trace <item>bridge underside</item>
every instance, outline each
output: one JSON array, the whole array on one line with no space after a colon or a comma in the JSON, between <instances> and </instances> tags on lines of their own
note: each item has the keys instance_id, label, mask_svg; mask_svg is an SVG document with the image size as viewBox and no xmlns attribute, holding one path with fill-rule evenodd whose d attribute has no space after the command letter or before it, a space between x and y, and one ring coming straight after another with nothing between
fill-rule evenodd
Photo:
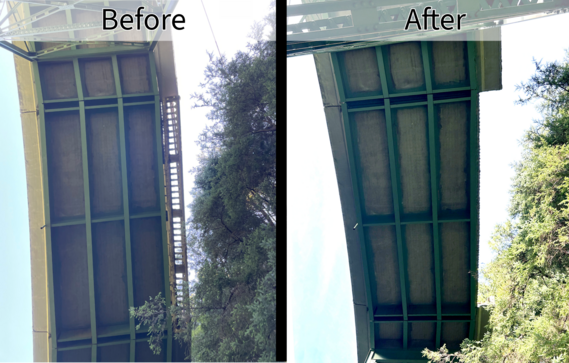
<instances>
[{"instance_id":1,"label":"bridge underside","mask_svg":"<svg viewBox=\"0 0 569 363\"><path fill-rule=\"evenodd\" d=\"M65 50L31 62L15 55L24 142L27 174L32 267L34 361L184 361L184 351L173 340L172 327L166 330L161 355L154 355L148 346L147 328L135 330L135 321L129 316L128 307L143 305L150 297L162 293L168 305L181 299L181 284L187 277L185 230L179 101L171 42L161 42L153 47L125 47L110 43L69 45ZM47 48L52 44L37 42L15 42L13 46L30 47L31 53ZM33 23L31 27L60 25L57 16ZM19 9L21 18L31 10L25 3Z\"/></svg>"},{"instance_id":2,"label":"bridge underside","mask_svg":"<svg viewBox=\"0 0 569 363\"><path fill-rule=\"evenodd\" d=\"M419 352L426 347L433 349L446 343L450 350L457 350L462 339L475 336L478 251L479 165L478 92L500 88L500 42L468 42L465 34L464 41L444 42L411 42L369 47L356 50L314 55L315 59L333 153L343 211L353 291L359 363L369 359L394 362L425 361Z\"/></svg>"}]
</instances>

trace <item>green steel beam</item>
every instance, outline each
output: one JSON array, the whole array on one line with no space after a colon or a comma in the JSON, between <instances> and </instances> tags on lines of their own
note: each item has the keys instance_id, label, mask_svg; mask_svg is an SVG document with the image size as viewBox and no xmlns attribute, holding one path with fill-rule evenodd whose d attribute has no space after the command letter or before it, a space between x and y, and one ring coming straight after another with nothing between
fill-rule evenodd
<instances>
[{"instance_id":1,"label":"green steel beam","mask_svg":"<svg viewBox=\"0 0 569 363\"><path fill-rule=\"evenodd\" d=\"M144 212L146 213L142 213L132 214L130 215L130 219L145 218L153 217L157 217L161 216L161 213L159 212Z\"/></svg>"},{"instance_id":2,"label":"green steel beam","mask_svg":"<svg viewBox=\"0 0 569 363\"><path fill-rule=\"evenodd\" d=\"M145 96L154 96L157 94L154 92L150 92L146 93L130 94L127 94L123 95L123 98L129 98Z\"/></svg>"},{"instance_id":3,"label":"green steel beam","mask_svg":"<svg viewBox=\"0 0 569 363\"><path fill-rule=\"evenodd\" d=\"M348 113L352 113L365 111L380 110L384 110L385 108L385 106L374 106L370 107L354 108L352 108L347 110Z\"/></svg>"},{"instance_id":4,"label":"green steel beam","mask_svg":"<svg viewBox=\"0 0 569 363\"><path fill-rule=\"evenodd\" d=\"M470 168L469 172L470 180L470 267L471 299L471 321L469 332L470 339L474 339L475 329L475 320L477 305L478 277L478 230L479 206L478 202L479 198L479 126L478 111L479 93L476 74L476 44L473 40L473 35L469 33L469 41L467 42L470 83L472 89L470 106L471 110L470 119L470 145L469 149L470 159Z\"/></svg>"},{"instance_id":5,"label":"green steel beam","mask_svg":"<svg viewBox=\"0 0 569 363\"><path fill-rule=\"evenodd\" d=\"M77 218L73 217L73 218L60 219L57 223L52 223L51 226L56 227L76 225L85 224L85 218ZM115 215L95 218L92 218L91 223L99 223L113 221L122 221L124 218L124 214L119 215ZM153 217L159 217L161 213L157 212L148 212L146 213L130 214L130 219L144 218ZM466 220L460 220L463 221L468 221Z\"/></svg>"},{"instance_id":6,"label":"green steel beam","mask_svg":"<svg viewBox=\"0 0 569 363\"><path fill-rule=\"evenodd\" d=\"M31 52L28 52L12 44L7 41L0 41L0 47L10 51L19 56L29 61L34 61L35 57Z\"/></svg>"},{"instance_id":7,"label":"green steel beam","mask_svg":"<svg viewBox=\"0 0 569 363\"><path fill-rule=\"evenodd\" d=\"M433 94L432 83L432 78L431 74L432 70L431 59L429 49L430 44L422 40L421 45L422 56L424 75L425 73L426 94Z\"/></svg>"},{"instance_id":8,"label":"green steel beam","mask_svg":"<svg viewBox=\"0 0 569 363\"><path fill-rule=\"evenodd\" d=\"M472 321L469 319L458 319L454 320L436 319L423 319L417 320L419 319L399 320L381 320L376 318L374 322L377 324L382 324L399 323L397 324L406 323L423 323L427 322L434 323L432 322L439 323L443 322L446 323L453 323L457 322L464 323L469 323Z\"/></svg>"},{"instance_id":9,"label":"green steel beam","mask_svg":"<svg viewBox=\"0 0 569 363\"><path fill-rule=\"evenodd\" d=\"M439 232L438 207L439 200L438 195L438 178L439 170L438 143L438 128L435 124L435 120L433 98L432 94L428 95L428 104L429 146L431 185L432 214L433 224L433 241L434 251L435 273L436 303L437 315L437 319L441 320L442 308L442 285L441 276L442 267L441 244ZM437 329L437 338L440 332Z\"/></svg>"},{"instance_id":10,"label":"green steel beam","mask_svg":"<svg viewBox=\"0 0 569 363\"><path fill-rule=\"evenodd\" d=\"M66 99L65 99L44 100L43 103L61 103L78 101L81 99L77 98L68 98ZM149 93L144 93L130 94L122 95L123 98L132 98L146 96L155 96L154 92L147 92ZM81 100L89 101L92 100L111 99L115 99L118 97L116 96L101 96L99 97L85 97ZM81 57L79 57L73 57L69 59L77 59ZM78 52L80 51L79 49Z\"/></svg>"},{"instance_id":11,"label":"green steel beam","mask_svg":"<svg viewBox=\"0 0 569 363\"><path fill-rule=\"evenodd\" d=\"M443 223L464 222L470 222L470 218L454 218L450 219L446 218L444 219L437 219L438 224L439 223ZM377 226L396 225L396 223L394 222L364 222L363 225L364 227ZM405 221L401 221L401 225L418 224L433 223L432 219L427 220Z\"/></svg>"},{"instance_id":12,"label":"green steel beam","mask_svg":"<svg viewBox=\"0 0 569 363\"><path fill-rule=\"evenodd\" d=\"M425 101L409 103L393 105L392 104L391 109L402 108L412 107L417 106L423 106L428 105L428 101L429 100ZM351 113L365 111L377 110L381 110L385 109L385 106L371 106L369 107L364 107L352 108L348 109L348 112ZM433 101L433 104L449 103L454 102L470 101L471 97L464 97L460 98L440 100ZM425 94L424 92L419 94Z\"/></svg>"},{"instance_id":13,"label":"green steel beam","mask_svg":"<svg viewBox=\"0 0 569 363\"><path fill-rule=\"evenodd\" d=\"M428 92L426 91L418 91L414 92L405 92L389 94L389 98L404 97L425 94ZM445 93L459 91L463 91L470 90L470 87L458 87L454 88L448 88L433 90L429 93L437 94L435 93ZM346 102L379 99L387 97L385 96L366 96L364 97L350 97L346 98ZM383 82L382 87L383 89Z\"/></svg>"},{"instance_id":14,"label":"green steel beam","mask_svg":"<svg viewBox=\"0 0 569 363\"><path fill-rule=\"evenodd\" d=\"M46 248L47 278L48 308L49 324L51 336L51 345L50 347L52 360L57 359L57 338L54 291L53 267L51 235L50 202L47 153L45 116L44 109L39 70L37 62L33 62L33 75L35 86L34 88L37 100L40 138L41 164L41 168L44 204L44 216Z\"/></svg>"},{"instance_id":15,"label":"green steel beam","mask_svg":"<svg viewBox=\"0 0 569 363\"><path fill-rule=\"evenodd\" d=\"M129 196L128 183L128 179L126 151L126 137L124 111L122 92L117 56L113 54L112 59L112 64L114 76L116 92L118 99L119 142L120 146L121 164L122 192L123 198L123 212L125 239L125 250L126 258L128 301L129 307L134 307L133 281L132 252L130 230ZM129 322L130 340L136 339L135 322L133 317L129 317ZM134 355L131 351L130 360L134 362Z\"/></svg>"},{"instance_id":16,"label":"green steel beam","mask_svg":"<svg viewBox=\"0 0 569 363\"><path fill-rule=\"evenodd\" d=\"M384 349L376 349L373 354L372 359L380 362L398 362L407 363L411 361L427 362L428 360L423 357L421 351L417 350L406 350Z\"/></svg>"},{"instance_id":17,"label":"green steel beam","mask_svg":"<svg viewBox=\"0 0 569 363\"><path fill-rule=\"evenodd\" d=\"M476 60L477 56L476 51L476 43L474 40L475 38L473 33L468 33L467 38L467 45L468 63L469 73L470 89L478 92L478 88L476 72Z\"/></svg>"},{"instance_id":18,"label":"green steel beam","mask_svg":"<svg viewBox=\"0 0 569 363\"><path fill-rule=\"evenodd\" d=\"M131 350L135 351L135 344L141 342L148 342L148 338L138 338L133 340L129 339L120 339L97 344L97 347L110 346L116 345L129 344L131 348ZM59 351L66 351L84 349L89 348L93 346L92 344L86 344L82 343L77 345L68 346L56 349ZM167 339L164 336L163 339Z\"/></svg>"},{"instance_id":19,"label":"green steel beam","mask_svg":"<svg viewBox=\"0 0 569 363\"><path fill-rule=\"evenodd\" d=\"M477 305L478 279L478 219L479 207L477 202L475 203L471 201L478 201L479 193L479 132L478 107L479 95L477 90L473 90L472 94L470 124L470 131L471 135L470 140L470 196L471 200L470 211L471 215L470 230L471 237L470 240L470 270L471 292L471 318L472 322L470 328L469 335L472 340L475 332L475 320Z\"/></svg>"},{"instance_id":20,"label":"green steel beam","mask_svg":"<svg viewBox=\"0 0 569 363\"><path fill-rule=\"evenodd\" d=\"M80 108L80 117L81 139L83 174L85 206L85 217L87 248L88 276L90 307L91 333L91 338L93 346L97 344L97 329L95 297L93 255L91 217L90 196L89 177L88 154L86 120L83 96L83 91L78 60L74 60L73 63L77 88L78 96L81 101L79 102Z\"/></svg>"},{"instance_id":21,"label":"green steel beam","mask_svg":"<svg viewBox=\"0 0 569 363\"><path fill-rule=\"evenodd\" d=\"M151 79L153 92L155 93L155 103L154 107L155 115L155 125L156 151L158 174L158 193L160 201L162 236L162 245L164 276L165 296L166 306L171 306L171 297L169 275L169 266L170 264L168 252L168 243L166 227L165 190L164 181L162 135L161 119L160 98L158 91L156 68L154 56L154 53L150 52L148 54L150 62ZM167 325L168 329L167 348L167 361L172 361L172 324L171 317L168 317Z\"/></svg>"},{"instance_id":22,"label":"green steel beam","mask_svg":"<svg viewBox=\"0 0 569 363\"><path fill-rule=\"evenodd\" d=\"M54 227L69 226L74 225L78 225L85 224L85 219L83 218L77 219L73 218L75 219L63 220L61 221L56 223L52 223L51 226Z\"/></svg>"},{"instance_id":23,"label":"green steel beam","mask_svg":"<svg viewBox=\"0 0 569 363\"><path fill-rule=\"evenodd\" d=\"M125 106L129 106L144 105L151 105L155 104L155 101L146 101L144 102L138 102L124 103Z\"/></svg>"},{"instance_id":24,"label":"green steel beam","mask_svg":"<svg viewBox=\"0 0 569 363\"><path fill-rule=\"evenodd\" d=\"M362 226L362 209L360 203L360 193L355 171L356 164L355 164L353 140L350 118L346 107L342 107L342 114L350 167L350 171L352 183L352 187L354 192L354 200L357 223ZM373 314L375 310L372 301L372 294L370 282L370 271L367 259L368 254L365 242L364 232L363 227L357 231L360 244L360 248L363 266L367 305L369 320L369 344L372 349L375 348L375 334L373 322ZM345 105L345 96L343 83L336 54L332 52L331 56L335 75L336 83L338 89L341 102Z\"/></svg>"},{"instance_id":25,"label":"green steel beam","mask_svg":"<svg viewBox=\"0 0 569 363\"><path fill-rule=\"evenodd\" d=\"M438 185L439 164L438 149L438 128L435 123L434 106L434 98L432 92L432 78L431 74L432 68L430 52L430 45L426 42L421 42L423 65L428 96L428 123L429 147L431 186L433 242L434 251L435 273L436 306L437 316L436 333L436 348L440 347L442 308L441 256L441 244L439 232L439 227L438 212L439 208Z\"/></svg>"},{"instance_id":26,"label":"green steel beam","mask_svg":"<svg viewBox=\"0 0 569 363\"><path fill-rule=\"evenodd\" d=\"M44 100L43 103L46 104L62 102L72 102L79 101L79 98L70 98L68 99L50 100Z\"/></svg>"},{"instance_id":27,"label":"green steel beam","mask_svg":"<svg viewBox=\"0 0 569 363\"><path fill-rule=\"evenodd\" d=\"M70 52L80 45L105 45L105 47L93 48L106 52L105 48L111 48L121 46L133 48L145 49L146 45L145 43L139 43L124 41L106 41L100 38L105 38L109 36L98 35L87 37L82 40L66 40L65 42L61 41L58 44L48 48L42 49L33 54L37 58L42 58L49 54L56 52L60 55L63 51ZM118 33L115 31L110 31L110 33L114 34ZM41 39L29 39L36 41L41 41ZM58 55L53 56L58 58Z\"/></svg>"},{"instance_id":28,"label":"green steel beam","mask_svg":"<svg viewBox=\"0 0 569 363\"><path fill-rule=\"evenodd\" d=\"M120 96L118 96L118 90L116 95L106 96L96 96L84 97L84 100L94 100L111 99L115 99ZM115 80L115 84L116 86L116 82Z\"/></svg>"},{"instance_id":29,"label":"green steel beam","mask_svg":"<svg viewBox=\"0 0 569 363\"><path fill-rule=\"evenodd\" d=\"M72 50L67 50L50 53L43 55L37 57L38 61L59 60L93 56L102 56L106 55L108 56L122 54L143 54L148 52L147 46L126 46L121 46L98 48L87 48Z\"/></svg>"},{"instance_id":30,"label":"green steel beam","mask_svg":"<svg viewBox=\"0 0 569 363\"><path fill-rule=\"evenodd\" d=\"M407 303L406 272L406 266L403 248L403 241L401 225L401 214L400 209L401 205L400 198L400 176L398 171L397 156L397 147L393 129L393 123L390 104L390 99L385 99L385 116L387 131L387 135L389 159L394 209L396 233L398 256L398 261L402 302L402 308L404 320L408 320Z\"/></svg>"},{"instance_id":31,"label":"green steel beam","mask_svg":"<svg viewBox=\"0 0 569 363\"><path fill-rule=\"evenodd\" d=\"M407 296L407 275L406 256L404 252L402 231L401 224L401 213L400 184L401 186L399 168L397 162L397 142L394 135L392 116L389 97L385 101L385 116L387 132L388 149L394 208L395 222L398 256L398 264L400 279L400 285L402 301L403 320L408 321ZM403 329L403 343L404 349L407 349L408 337L408 324L404 322Z\"/></svg>"},{"instance_id":32,"label":"green steel beam","mask_svg":"<svg viewBox=\"0 0 569 363\"><path fill-rule=\"evenodd\" d=\"M90 348L93 345L91 344L81 344L79 345L71 346L61 347L63 348L58 348L58 351L66 351L73 350Z\"/></svg>"},{"instance_id":33,"label":"green steel beam","mask_svg":"<svg viewBox=\"0 0 569 363\"><path fill-rule=\"evenodd\" d=\"M136 346L136 340L131 339L130 342L130 353L129 351L130 362L135 362Z\"/></svg>"},{"instance_id":34,"label":"green steel beam","mask_svg":"<svg viewBox=\"0 0 569 363\"><path fill-rule=\"evenodd\" d=\"M80 107L68 107L70 108L66 108L50 109L44 111L47 113L55 112L72 111L76 111L80 110Z\"/></svg>"},{"instance_id":35,"label":"green steel beam","mask_svg":"<svg viewBox=\"0 0 569 363\"><path fill-rule=\"evenodd\" d=\"M418 314L409 314L408 313L409 317L418 318L425 317L434 318L438 317L436 313L420 313ZM376 313L375 315L374 313L374 318L394 318L401 317L404 315L400 314L388 314ZM443 313L442 315L442 319L443 321L445 317L455 316L459 316L467 318L470 317L470 313L454 313L447 314Z\"/></svg>"},{"instance_id":36,"label":"green steel beam","mask_svg":"<svg viewBox=\"0 0 569 363\"><path fill-rule=\"evenodd\" d=\"M406 350L408 349L408 327L409 325L408 320L404 320L406 321L403 321L403 349Z\"/></svg>"},{"instance_id":37,"label":"green steel beam","mask_svg":"<svg viewBox=\"0 0 569 363\"><path fill-rule=\"evenodd\" d=\"M331 53L335 76L341 101L345 106L347 101L384 99L384 106L353 108L342 107L349 160L353 167L351 173L358 223L364 227L379 225L395 225L396 231L403 314L384 315L402 318L398 322L403 323L403 346L407 350L408 332L408 322L436 322L436 344L438 348L441 342L442 322L470 322L470 337L472 338L475 326L477 281L476 276L478 257L478 177L479 173L478 156L478 88L476 80L476 55L475 42L468 43L468 62L470 83L469 87L433 90L431 56L430 44L421 41L425 80L425 90L390 95L389 70L385 51L382 46L375 46L383 95L347 98L343 84L344 75L336 53ZM355 169L357 158L357 153L354 146L355 138L349 116L352 112L385 109L389 157L394 205L395 221L385 221L365 216L366 222L362 223L362 203ZM470 215L459 214L439 219L438 177L440 166L438 132L434 105L438 104L469 101L471 105L470 144L469 148L470 162ZM391 110L400 107L408 107L415 105L427 105L428 114L429 157L431 180L432 218L402 221L400 182L396 133L393 128L396 123L392 116ZM440 223L455 222L470 222L471 308L471 314L443 314L442 309L442 263L440 233ZM432 223L433 229L436 299L436 314L407 314L407 269L403 245L404 237L400 226L413 223ZM426 101L391 106L390 98L422 94L428 96ZM435 100L436 93L463 91L470 90L470 97L458 97L454 99ZM367 293L371 294L369 278L368 261L364 258L364 265ZM374 314L374 323L383 323L380 314ZM365 249L365 240L361 236L360 241L363 253L367 256ZM427 320L416 320L414 316L433 317ZM464 317L458 320L444 319L451 316ZM370 329L370 339L374 340L373 329Z\"/></svg>"},{"instance_id":38,"label":"green steel beam","mask_svg":"<svg viewBox=\"0 0 569 363\"><path fill-rule=\"evenodd\" d=\"M100 105L90 106L86 106L85 109L99 109L108 108L112 108L116 109L119 105L117 102L116 104Z\"/></svg>"},{"instance_id":39,"label":"green steel beam","mask_svg":"<svg viewBox=\"0 0 569 363\"><path fill-rule=\"evenodd\" d=\"M441 321L437 321L436 326L435 349L439 349L439 348L441 345L442 325L442 323Z\"/></svg>"}]
</instances>

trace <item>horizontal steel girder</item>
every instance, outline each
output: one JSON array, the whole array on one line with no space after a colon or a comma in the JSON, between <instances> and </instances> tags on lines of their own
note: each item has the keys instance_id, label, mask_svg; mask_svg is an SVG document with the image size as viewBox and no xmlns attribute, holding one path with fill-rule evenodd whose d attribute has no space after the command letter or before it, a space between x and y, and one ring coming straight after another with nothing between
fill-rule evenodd
<instances>
[{"instance_id":1,"label":"horizontal steel girder","mask_svg":"<svg viewBox=\"0 0 569 363\"><path fill-rule=\"evenodd\" d=\"M437 10L437 14L448 13L467 12L470 16L462 21L462 30L480 28L495 25L497 21L535 14L549 15L559 12L565 12L569 10L569 0L550 0L539 3L535 0L511 1L513 2L495 0L491 6L484 0L479 1L467 8L464 2L459 0L457 5L456 1L411 2L407 1L398 3L396 7L380 8L385 2L351 2L347 1L331 2L324 2L296 5L292 5L287 8L287 16L293 16L323 13L331 13L339 11L350 11L352 15L344 15L342 19L333 17L326 19L324 24L321 19L287 25L287 31L293 31L286 37L291 41L342 40L376 40L387 37L399 37L417 33L418 31L404 31L405 20L410 8L415 8L419 14L425 6L430 6ZM342 28L338 28L338 24L343 24Z\"/></svg>"}]
</instances>

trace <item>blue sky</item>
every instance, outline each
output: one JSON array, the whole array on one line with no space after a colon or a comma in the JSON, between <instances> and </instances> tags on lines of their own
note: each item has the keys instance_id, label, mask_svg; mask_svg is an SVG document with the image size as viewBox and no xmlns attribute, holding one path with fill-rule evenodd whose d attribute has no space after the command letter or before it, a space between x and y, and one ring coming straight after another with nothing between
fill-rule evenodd
<instances>
[{"instance_id":1,"label":"blue sky","mask_svg":"<svg viewBox=\"0 0 569 363\"><path fill-rule=\"evenodd\" d=\"M30 249L24 152L13 53L0 49L0 130L0 251L0 325L0 362L29 362L33 360L31 291ZM192 102L188 95L201 90L198 86L204 79L203 72L209 61L206 51L217 53L217 49L200 1L179 1L175 12L184 14L193 20L188 24L188 31L174 34L174 50L179 91L181 97L182 143L184 162L184 188L186 205L191 202L190 191L193 185L193 176L187 173L196 165L199 148L194 142L207 123L206 116L208 108L191 109ZM231 59L237 51L246 49L250 27L254 21L261 21L269 12L269 0L248 0L246 8L241 3L229 0L203 1L221 53ZM188 34L199 34L192 37L190 47ZM186 207L186 216L191 215Z\"/></svg>"},{"instance_id":2,"label":"blue sky","mask_svg":"<svg viewBox=\"0 0 569 363\"><path fill-rule=\"evenodd\" d=\"M0 50L0 84L0 109L2 113L0 125L0 230L2 235L0 239L0 322L4 328L0 330L0 361L32 361L31 274L26 180L21 121L19 111L19 104L13 56L9 51Z\"/></svg>"},{"instance_id":3,"label":"blue sky","mask_svg":"<svg viewBox=\"0 0 569 363\"><path fill-rule=\"evenodd\" d=\"M287 129L288 249L289 343L290 349L289 360L300 363L319 362L356 362L355 330L346 245L337 184L318 82L312 56L288 58L287 103ZM492 257L487 243L496 224L506 222L511 178L514 174L511 165L520 158L521 149L519 142L524 132L539 115L532 105L523 106L513 105L517 98L514 86L528 79L535 71L531 58L546 61L561 60L569 46L569 13L509 25L502 27L502 90L482 93L480 97L481 151L480 263L488 263Z\"/></svg>"}]
</instances>

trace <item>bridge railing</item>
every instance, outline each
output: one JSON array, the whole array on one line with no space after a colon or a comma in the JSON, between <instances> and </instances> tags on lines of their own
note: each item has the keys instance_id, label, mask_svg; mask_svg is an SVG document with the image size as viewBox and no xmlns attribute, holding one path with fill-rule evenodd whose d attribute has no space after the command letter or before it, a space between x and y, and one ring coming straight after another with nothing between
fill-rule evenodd
<instances>
[{"instance_id":1,"label":"bridge railing","mask_svg":"<svg viewBox=\"0 0 569 363\"><path fill-rule=\"evenodd\" d=\"M183 169L181 149L180 106L179 96L165 97L162 103L163 131L164 156L165 168L167 209L169 213L168 226L170 239L170 260L173 264L175 277L175 299L180 303L183 299L183 283L188 280L186 243L185 236L185 219L183 185Z\"/></svg>"},{"instance_id":2,"label":"bridge railing","mask_svg":"<svg viewBox=\"0 0 569 363\"><path fill-rule=\"evenodd\" d=\"M537 17L552 15L569 11L569 0L430 0L426 1L406 0L387 0L355 1L332 1L309 2L287 6L287 51L289 56L333 50L345 50L356 47L355 42L372 41L383 43L396 41L425 40L424 35L435 36L448 36L450 32L435 32L431 30L419 29L414 25L412 29L404 30L411 9L415 9L419 16L429 7L428 14L434 11L438 14L453 14L456 20L457 14L468 14L462 19L460 32L464 32L484 28L496 27L504 24L527 20L528 16Z\"/></svg>"}]
</instances>

